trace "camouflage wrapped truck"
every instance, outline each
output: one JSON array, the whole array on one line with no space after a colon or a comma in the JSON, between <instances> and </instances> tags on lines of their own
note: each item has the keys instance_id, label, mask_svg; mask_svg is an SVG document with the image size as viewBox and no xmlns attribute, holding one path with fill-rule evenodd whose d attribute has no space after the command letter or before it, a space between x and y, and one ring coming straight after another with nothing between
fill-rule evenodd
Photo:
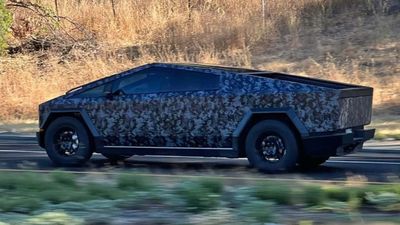
<instances>
[{"instance_id":1,"label":"camouflage wrapped truck","mask_svg":"<svg viewBox=\"0 0 400 225\"><path fill-rule=\"evenodd\" d=\"M88 161L93 152L98 152L112 160L122 160L134 155L164 155L222 157L234 158L246 156L252 165L263 171L275 171L292 169L297 165L309 167L316 166L324 162L331 156L343 155L362 149L363 142L374 137L374 130L364 130L364 125L369 124L371 119L373 88L266 71L206 65L153 63L142 66L86 84L68 91L66 94L41 104L39 108L40 130L37 134L39 145L46 149L48 155L54 163L62 165L79 165Z\"/></svg>"}]
</instances>

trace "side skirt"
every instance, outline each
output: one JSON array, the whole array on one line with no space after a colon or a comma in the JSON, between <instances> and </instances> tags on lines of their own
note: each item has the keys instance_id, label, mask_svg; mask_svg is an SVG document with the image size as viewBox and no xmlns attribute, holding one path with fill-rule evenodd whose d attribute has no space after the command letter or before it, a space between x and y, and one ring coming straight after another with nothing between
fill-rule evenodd
<instances>
[{"instance_id":1,"label":"side skirt","mask_svg":"<svg viewBox=\"0 0 400 225\"><path fill-rule=\"evenodd\" d=\"M239 152L231 148L213 148L191 147L170 147L136 146L104 146L101 151L103 153L109 153L121 155L155 155L178 156L189 156L212 157L217 157L238 158L239 156Z\"/></svg>"}]
</instances>

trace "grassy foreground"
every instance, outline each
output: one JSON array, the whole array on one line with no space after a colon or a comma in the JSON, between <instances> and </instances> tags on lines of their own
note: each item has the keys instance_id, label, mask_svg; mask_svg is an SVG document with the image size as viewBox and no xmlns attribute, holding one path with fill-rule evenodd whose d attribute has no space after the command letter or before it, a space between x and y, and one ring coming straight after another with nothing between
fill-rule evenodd
<instances>
[{"instance_id":1,"label":"grassy foreground","mask_svg":"<svg viewBox=\"0 0 400 225\"><path fill-rule=\"evenodd\" d=\"M219 224L223 223L244 224L262 224L268 222L273 222L283 224L293 223L310 224L321 222L326 223L342 223L377 222L388 221L393 223L400 222L397 216L400 211L400 184L371 185L349 184L345 185L329 184L322 185L296 182L287 183L283 182L269 181L252 184L227 184L218 179L207 178L166 182L158 182L152 178L133 174L109 175L77 175L59 172L48 174L18 173L0 173L0 224L188 224Z\"/></svg>"}]
</instances>

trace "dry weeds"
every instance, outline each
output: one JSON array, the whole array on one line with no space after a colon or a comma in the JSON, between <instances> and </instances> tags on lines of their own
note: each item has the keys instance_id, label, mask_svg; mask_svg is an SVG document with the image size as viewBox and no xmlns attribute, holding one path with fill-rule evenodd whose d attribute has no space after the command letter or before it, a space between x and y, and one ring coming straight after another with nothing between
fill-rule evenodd
<instances>
[{"instance_id":1,"label":"dry weeds","mask_svg":"<svg viewBox=\"0 0 400 225\"><path fill-rule=\"evenodd\" d=\"M323 0L266 0L265 14L260 0L241 1L237 0L139 0L133 1L115 0L114 15L111 1L100 1L84 0L76 1L58 0L58 13L55 9L53 0L37 1L61 16L66 16L79 24L93 35L92 45L96 48L87 49L74 47L66 53L58 49L19 53L8 57L0 58L0 100L2 108L0 112L0 121L20 120L36 118L38 104L63 93L73 87L137 65L155 61L180 62L195 62L250 67L287 72L371 86L375 88L374 105L378 107L389 104L398 104L400 83L398 76L400 69L399 57L400 43L400 17L375 14L376 10L371 10L371 1L365 0L348 1L344 0L327 1ZM14 35L10 43L16 45L29 41L32 37L45 38L51 36L45 23L29 11L21 9L13 9L15 15L13 29ZM78 41L82 34L69 25L65 23L66 32Z\"/></svg>"}]
</instances>

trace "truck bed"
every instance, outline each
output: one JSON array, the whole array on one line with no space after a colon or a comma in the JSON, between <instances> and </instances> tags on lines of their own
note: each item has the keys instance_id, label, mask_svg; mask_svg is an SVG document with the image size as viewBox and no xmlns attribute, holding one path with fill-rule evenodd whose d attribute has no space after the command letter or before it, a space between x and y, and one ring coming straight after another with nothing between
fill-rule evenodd
<instances>
[{"instance_id":1,"label":"truck bed","mask_svg":"<svg viewBox=\"0 0 400 225\"><path fill-rule=\"evenodd\" d=\"M326 88L334 89L339 91L338 109L337 129L347 129L345 128L360 126L368 124L371 122L373 88L357 85L338 82L319 79L273 72L263 72L248 72L244 74L259 76L268 78L300 83L318 86Z\"/></svg>"}]
</instances>

